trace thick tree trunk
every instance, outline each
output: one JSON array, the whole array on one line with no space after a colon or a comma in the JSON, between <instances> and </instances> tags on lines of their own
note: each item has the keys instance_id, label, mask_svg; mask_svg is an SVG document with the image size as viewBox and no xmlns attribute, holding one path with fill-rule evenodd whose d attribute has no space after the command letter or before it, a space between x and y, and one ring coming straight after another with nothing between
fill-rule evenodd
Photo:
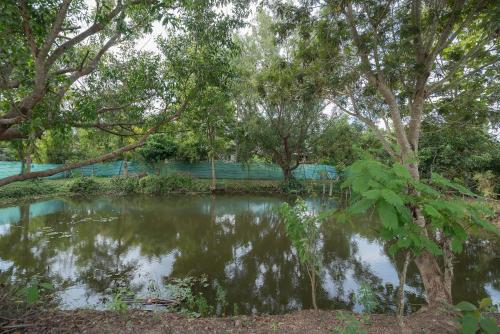
<instances>
[{"instance_id":1,"label":"thick tree trunk","mask_svg":"<svg viewBox=\"0 0 500 334\"><path fill-rule=\"evenodd\" d=\"M424 251L414 260L420 273L426 294L427 303L429 308L434 308L442 306L445 303L452 303L451 293L450 295L447 290L443 273L438 263L436 256L427 251ZM415 210L416 217L414 222L424 229L424 233L426 233L425 226L426 224L425 219L421 212L420 207ZM417 179L419 179L418 165L415 162L407 166L413 176Z\"/></svg>"},{"instance_id":2,"label":"thick tree trunk","mask_svg":"<svg viewBox=\"0 0 500 334\"><path fill-rule=\"evenodd\" d=\"M451 296L447 290L443 274L434 255L433 255L427 251L424 251L414 260L420 273L426 294L427 303L429 308L436 308L441 306L445 303L451 303L452 301Z\"/></svg>"}]
</instances>

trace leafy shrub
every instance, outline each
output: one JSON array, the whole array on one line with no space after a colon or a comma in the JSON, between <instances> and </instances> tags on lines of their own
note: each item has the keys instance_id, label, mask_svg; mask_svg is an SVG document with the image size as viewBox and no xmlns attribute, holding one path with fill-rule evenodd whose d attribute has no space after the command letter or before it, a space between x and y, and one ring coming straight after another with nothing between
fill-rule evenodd
<instances>
[{"instance_id":1,"label":"leafy shrub","mask_svg":"<svg viewBox=\"0 0 500 334\"><path fill-rule=\"evenodd\" d=\"M341 324L333 329L330 334L367 334L368 332L365 327L368 322L368 318L366 315L362 315L359 319L351 313L342 311L337 313L337 317L341 322Z\"/></svg>"},{"instance_id":2,"label":"leafy shrub","mask_svg":"<svg viewBox=\"0 0 500 334\"><path fill-rule=\"evenodd\" d=\"M162 178L158 176L154 175L149 175L144 177L139 180L139 188L140 192L147 194L160 194L162 191L162 181L161 183Z\"/></svg>"},{"instance_id":3,"label":"leafy shrub","mask_svg":"<svg viewBox=\"0 0 500 334\"><path fill-rule=\"evenodd\" d=\"M490 298L485 298L480 301L478 308L471 303L464 301L459 303L454 307L461 312L461 316L457 319L460 326L459 332L465 334L474 334L479 332L489 334L496 334L500 333L500 329L496 323L495 319L486 315L486 313L498 311L494 307Z\"/></svg>"},{"instance_id":4,"label":"leafy shrub","mask_svg":"<svg viewBox=\"0 0 500 334\"><path fill-rule=\"evenodd\" d=\"M100 188L99 184L92 178L88 177L82 176L74 179L71 183L68 189L72 192L80 194L91 194L97 192Z\"/></svg>"},{"instance_id":5,"label":"leafy shrub","mask_svg":"<svg viewBox=\"0 0 500 334\"><path fill-rule=\"evenodd\" d=\"M35 179L33 180L13 183L2 187L0 187L0 198L17 198L33 196L51 194L56 190L55 187L39 179Z\"/></svg>"},{"instance_id":6,"label":"leafy shrub","mask_svg":"<svg viewBox=\"0 0 500 334\"><path fill-rule=\"evenodd\" d=\"M279 187L280 187L281 192L285 193L294 194L304 193L305 189L304 185L301 182L294 178L290 178L288 181L284 181L280 183Z\"/></svg>"},{"instance_id":7,"label":"leafy shrub","mask_svg":"<svg viewBox=\"0 0 500 334\"><path fill-rule=\"evenodd\" d=\"M110 178L108 184L109 191L116 193L125 194L134 193L139 191L139 179L135 177L113 176L115 177Z\"/></svg>"},{"instance_id":8,"label":"leafy shrub","mask_svg":"<svg viewBox=\"0 0 500 334\"><path fill-rule=\"evenodd\" d=\"M370 285L365 282L362 282L356 293L355 298L356 302L363 306L363 313L372 313L378 305L377 297Z\"/></svg>"},{"instance_id":9,"label":"leafy shrub","mask_svg":"<svg viewBox=\"0 0 500 334\"><path fill-rule=\"evenodd\" d=\"M492 171L488 170L488 171L480 173L479 172L475 174L473 178L476 183L476 187L479 192L485 197L489 198L493 198L495 194L495 188L494 190L495 180L495 176Z\"/></svg>"},{"instance_id":10,"label":"leafy shrub","mask_svg":"<svg viewBox=\"0 0 500 334\"><path fill-rule=\"evenodd\" d=\"M189 192L202 190L202 186L199 182L198 184L195 179L189 176L178 174L168 176L164 177L160 176L150 175L143 178L139 181L139 186L140 192L148 194L164 194L174 192Z\"/></svg>"},{"instance_id":11,"label":"leafy shrub","mask_svg":"<svg viewBox=\"0 0 500 334\"><path fill-rule=\"evenodd\" d=\"M320 239L319 223L324 216L317 215L310 213L304 201L298 198L295 206L291 207L286 203L280 207L280 214L285 223L286 233L297 252L301 264L304 265L310 279L313 307L317 310L316 299L316 276L320 274L321 264L321 254L318 246Z\"/></svg>"},{"instance_id":12,"label":"leafy shrub","mask_svg":"<svg viewBox=\"0 0 500 334\"><path fill-rule=\"evenodd\" d=\"M179 302L171 311L176 312L190 316L200 317L211 316L214 312L214 307L210 305L202 292L205 289L209 286L207 275L203 275L200 277L194 277L190 276L183 278L174 278L166 285L173 298Z\"/></svg>"},{"instance_id":13,"label":"leafy shrub","mask_svg":"<svg viewBox=\"0 0 500 334\"><path fill-rule=\"evenodd\" d=\"M174 174L163 178L163 192L187 192L195 190L194 184L194 180L192 177L180 174Z\"/></svg>"},{"instance_id":14,"label":"leafy shrub","mask_svg":"<svg viewBox=\"0 0 500 334\"><path fill-rule=\"evenodd\" d=\"M112 297L111 301L107 304L108 309L122 313L127 311L128 309L128 305L126 300L131 298L132 296L133 298L133 293L127 288L123 287L119 287L115 292Z\"/></svg>"},{"instance_id":15,"label":"leafy shrub","mask_svg":"<svg viewBox=\"0 0 500 334\"><path fill-rule=\"evenodd\" d=\"M40 295L44 293L50 292L54 290L54 288L52 284L44 282L39 282L38 278L34 277L27 285L26 287L21 290L21 294L25 297L26 302L28 305L32 305L40 300Z\"/></svg>"}]
</instances>

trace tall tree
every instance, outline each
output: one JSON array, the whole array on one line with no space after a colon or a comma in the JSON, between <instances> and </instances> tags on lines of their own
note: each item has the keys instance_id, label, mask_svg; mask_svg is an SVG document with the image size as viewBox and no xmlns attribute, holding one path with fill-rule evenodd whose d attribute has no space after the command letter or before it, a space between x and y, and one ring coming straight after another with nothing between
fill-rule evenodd
<instances>
[{"instance_id":1,"label":"tall tree","mask_svg":"<svg viewBox=\"0 0 500 334\"><path fill-rule=\"evenodd\" d=\"M108 2L97 1L95 7L89 9L84 1L64 0L48 2L20 1L1 3L4 20L0 27L0 50L2 54L0 90L2 101L0 108L0 140L22 139L31 143L56 125L99 129L112 134L137 136L137 140L105 154L62 167L41 172L30 172L0 180L0 185L29 178L52 175L62 171L113 158L143 145L148 136L155 132L165 123L178 117L189 101L207 82L219 80L219 75L228 59L228 49L232 48L231 31L240 24L245 1L237 1L229 14L221 14L216 7L225 3L218 1L118 1L111 8ZM138 56L126 50L133 49L133 40L145 31L150 31L154 19L162 19L168 39L161 44L163 59L147 56ZM120 66L122 72L142 68L137 77L129 76L129 82L122 82L119 76ZM114 46L113 53L107 53ZM128 65L122 62L128 58ZM116 102L116 94L121 96ZM122 111L120 118L117 111Z\"/></svg>"},{"instance_id":2,"label":"tall tree","mask_svg":"<svg viewBox=\"0 0 500 334\"><path fill-rule=\"evenodd\" d=\"M324 58L324 77L330 84L329 97L340 109L364 122L375 131L386 149L395 161L401 162L416 181L420 178L419 163L419 140L421 136L425 104L453 87L465 78L484 75L498 63L498 29L495 18L498 14L498 6L488 1L423 1L419 0L401 1L390 0L386 1L304 1L301 8L280 4L276 7L284 22L283 31L289 30L290 26L298 28L304 38L318 42L324 49L318 54ZM425 286L429 307L436 307L443 302L451 302L451 295L445 280L449 273L443 273L435 256L424 250L415 260ZM419 207L414 207L412 222L426 231L426 222ZM382 120L389 132L382 131L379 125ZM316 27L314 31L307 27Z\"/></svg>"},{"instance_id":3,"label":"tall tree","mask_svg":"<svg viewBox=\"0 0 500 334\"><path fill-rule=\"evenodd\" d=\"M293 44L299 40L291 38L286 45L277 43L274 30L272 17L262 11L258 13L258 25L253 31L251 35L243 39L243 56L240 64L242 75L246 80L241 86L236 98L238 115L242 121L242 130L240 134L240 143L239 157L245 159L256 153L261 155L278 164L281 168L286 182L293 178L293 172L310 152L310 145L313 134L319 127L324 105L320 95L320 86L314 61L297 57L298 48Z\"/></svg>"}]
</instances>

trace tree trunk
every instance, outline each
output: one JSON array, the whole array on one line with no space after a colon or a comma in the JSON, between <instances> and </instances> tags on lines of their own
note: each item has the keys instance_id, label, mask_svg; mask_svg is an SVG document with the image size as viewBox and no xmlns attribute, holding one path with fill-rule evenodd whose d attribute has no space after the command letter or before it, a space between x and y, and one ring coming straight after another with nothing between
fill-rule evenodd
<instances>
[{"instance_id":1,"label":"tree trunk","mask_svg":"<svg viewBox=\"0 0 500 334\"><path fill-rule=\"evenodd\" d=\"M427 303L429 308L436 308L441 306L445 303L451 304L452 300L445 283L444 276L439 266L435 256L427 251L424 251L414 260L420 273L426 294Z\"/></svg>"},{"instance_id":2,"label":"tree trunk","mask_svg":"<svg viewBox=\"0 0 500 334\"><path fill-rule=\"evenodd\" d=\"M443 249L444 272L444 281L447 292L451 297L452 293L452 283L454 271L454 264L453 266L454 255L451 249L451 239L444 236Z\"/></svg>"},{"instance_id":3,"label":"tree trunk","mask_svg":"<svg viewBox=\"0 0 500 334\"><path fill-rule=\"evenodd\" d=\"M434 308L442 306L443 303L451 304L452 302L451 294L449 294L445 284L444 276L435 256L428 251L424 250L420 255L416 257L415 262L420 273L426 294L427 303L429 308ZM415 210L416 217L414 218L416 224L423 228L424 233L426 233L425 226L426 224L425 219L421 212L420 207ZM412 163L406 167L417 181L419 178L418 163Z\"/></svg>"},{"instance_id":4,"label":"tree trunk","mask_svg":"<svg viewBox=\"0 0 500 334\"><path fill-rule=\"evenodd\" d=\"M216 182L215 165L215 160L212 153L211 160L211 184L210 189L213 193L216 189Z\"/></svg>"},{"instance_id":5,"label":"tree trunk","mask_svg":"<svg viewBox=\"0 0 500 334\"><path fill-rule=\"evenodd\" d=\"M405 256L405 261L404 259L403 267L401 273L399 273L399 280L398 303L398 307L397 312L398 322L401 329L403 330L404 326L403 316L404 314L405 299L404 288L406 283L407 271L411 258L410 257L410 252L408 251Z\"/></svg>"},{"instance_id":6,"label":"tree trunk","mask_svg":"<svg viewBox=\"0 0 500 334\"><path fill-rule=\"evenodd\" d=\"M285 183L289 183L293 176L292 174L292 170L287 166L288 167L282 167L282 169L284 177L284 181Z\"/></svg>"},{"instance_id":7,"label":"tree trunk","mask_svg":"<svg viewBox=\"0 0 500 334\"><path fill-rule=\"evenodd\" d=\"M32 148L31 141L30 141L29 140L26 146L25 164L25 168L23 172L24 173L30 173L31 171L31 146Z\"/></svg>"}]
</instances>

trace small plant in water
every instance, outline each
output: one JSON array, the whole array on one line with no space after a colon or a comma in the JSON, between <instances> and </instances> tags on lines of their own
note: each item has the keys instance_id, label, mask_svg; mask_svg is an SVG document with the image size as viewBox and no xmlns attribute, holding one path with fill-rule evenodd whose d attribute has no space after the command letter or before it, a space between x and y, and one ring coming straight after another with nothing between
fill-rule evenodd
<instances>
[{"instance_id":1,"label":"small plant in water","mask_svg":"<svg viewBox=\"0 0 500 334\"><path fill-rule=\"evenodd\" d=\"M27 305L31 305L39 301L41 294L50 292L54 290L54 286L52 284L45 282L39 282L39 278L35 277L31 279L31 280L24 289L21 290L21 294L24 295Z\"/></svg>"},{"instance_id":2,"label":"small plant in water","mask_svg":"<svg viewBox=\"0 0 500 334\"><path fill-rule=\"evenodd\" d=\"M227 293L223 286L219 284L220 283L216 280L215 279L214 283L216 291L216 304L217 302L216 311L217 315L225 315L226 311L226 306L227 308L228 303L226 299Z\"/></svg>"},{"instance_id":3,"label":"small plant in water","mask_svg":"<svg viewBox=\"0 0 500 334\"><path fill-rule=\"evenodd\" d=\"M111 301L107 304L108 309L119 312L124 312L128 310L128 306L127 299L129 299L133 298L133 293L128 289L124 287L119 287L115 292L112 297Z\"/></svg>"},{"instance_id":4,"label":"small plant in water","mask_svg":"<svg viewBox=\"0 0 500 334\"><path fill-rule=\"evenodd\" d=\"M359 287L356 293L355 297L355 301L363 307L363 313L372 314L375 308L379 305L375 293L369 284L365 282L362 282Z\"/></svg>"},{"instance_id":5,"label":"small plant in water","mask_svg":"<svg viewBox=\"0 0 500 334\"><path fill-rule=\"evenodd\" d=\"M280 207L280 213L285 222L286 232L297 252L301 264L304 265L310 280L312 293L312 302L314 309L317 309L316 296L316 281L321 269L321 257L318 245L320 237L319 227L319 223L323 217L309 212L304 201L299 198L293 208L286 203Z\"/></svg>"},{"instance_id":6,"label":"small plant in water","mask_svg":"<svg viewBox=\"0 0 500 334\"><path fill-rule=\"evenodd\" d=\"M167 284L167 288L170 292L172 298L178 301L177 305L171 307L171 311L180 313L195 317L203 317L212 315L214 312L214 307L208 304L208 301L200 291L209 287L207 275L203 275L200 277L194 277L190 276L183 278L174 278Z\"/></svg>"},{"instance_id":7,"label":"small plant in water","mask_svg":"<svg viewBox=\"0 0 500 334\"><path fill-rule=\"evenodd\" d=\"M488 334L500 334L500 329L493 317L488 317L487 313L498 312L498 307L492 305L492 300L489 298L485 298L480 301L478 306L465 301L459 303L454 307L462 313L458 319L459 326L459 332L465 334L485 333Z\"/></svg>"}]
</instances>

